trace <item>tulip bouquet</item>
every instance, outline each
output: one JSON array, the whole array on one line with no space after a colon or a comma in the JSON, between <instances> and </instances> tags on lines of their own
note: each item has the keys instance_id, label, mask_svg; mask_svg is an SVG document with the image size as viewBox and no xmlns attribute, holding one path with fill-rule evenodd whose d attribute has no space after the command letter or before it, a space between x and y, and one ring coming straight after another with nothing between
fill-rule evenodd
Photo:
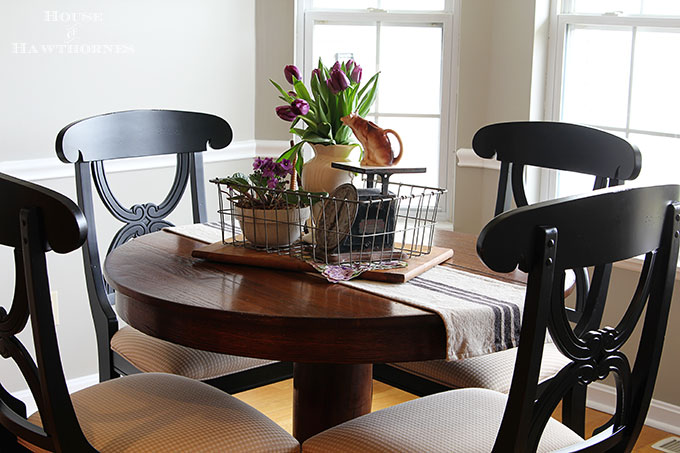
<instances>
[{"instance_id":1,"label":"tulip bouquet","mask_svg":"<svg viewBox=\"0 0 680 453\"><path fill-rule=\"evenodd\" d=\"M297 173L301 174L303 162L302 149L304 143L333 145L338 144L349 145L352 131L341 122L341 118L355 112L360 116L366 116L375 100L379 73L372 76L365 85L361 87L362 67L351 59L346 62L336 62L329 70L319 58L318 67L312 71L309 90L302 81L299 69L293 65L289 65L284 68L284 74L288 83L292 85L292 90L287 91L274 81L270 80L280 93L279 98L287 104L276 107L276 114L285 121L291 122L290 132L300 137L300 141L282 154L277 161L289 160L294 161ZM300 121L305 122L306 128L296 127Z\"/></svg>"}]
</instances>

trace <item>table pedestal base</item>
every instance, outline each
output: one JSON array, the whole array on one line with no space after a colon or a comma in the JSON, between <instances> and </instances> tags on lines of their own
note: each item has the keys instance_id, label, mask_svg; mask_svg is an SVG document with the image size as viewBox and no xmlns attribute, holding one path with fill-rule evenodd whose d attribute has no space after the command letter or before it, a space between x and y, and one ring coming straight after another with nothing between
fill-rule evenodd
<instances>
[{"instance_id":1,"label":"table pedestal base","mask_svg":"<svg viewBox=\"0 0 680 453\"><path fill-rule=\"evenodd\" d=\"M343 422L371 412L372 390L372 364L324 364L294 363L293 435L301 442L322 431Z\"/></svg>"}]
</instances>

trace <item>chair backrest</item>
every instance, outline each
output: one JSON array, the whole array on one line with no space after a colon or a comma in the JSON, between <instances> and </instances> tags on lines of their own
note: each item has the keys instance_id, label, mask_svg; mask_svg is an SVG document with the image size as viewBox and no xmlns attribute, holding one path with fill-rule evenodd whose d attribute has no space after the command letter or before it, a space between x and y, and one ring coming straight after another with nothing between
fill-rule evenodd
<instances>
[{"instance_id":1,"label":"chair backrest","mask_svg":"<svg viewBox=\"0 0 680 453\"><path fill-rule=\"evenodd\" d=\"M621 185L623 181L635 179L639 175L641 167L641 154L637 147L624 139L599 129L574 124L555 122L508 122L488 125L480 129L473 138L473 151L481 157L488 159L495 158L501 162L501 167L495 211L495 216L510 209L513 197L517 207L528 205L524 183L524 170L526 165L550 169L561 170L596 176L593 189Z\"/></svg>"},{"instance_id":2,"label":"chair backrest","mask_svg":"<svg viewBox=\"0 0 680 453\"><path fill-rule=\"evenodd\" d=\"M482 260L495 272L509 272L518 267L529 274L517 359L508 401L494 451L534 451L546 422L561 398L575 386L588 384L614 374L617 390L617 410L608 424L584 445L574 446L575 451L592 444L594 451L630 451L643 425L650 402L660 360L677 266L680 222L680 185L628 189L621 187L527 206L503 213L489 222L479 236L477 250ZM563 290L558 277L567 269L615 262L645 254L645 261L635 293L631 297L625 313L616 326L597 327L581 332L573 331L565 314ZM562 353L573 361L539 389L538 378L546 329ZM632 364L621 349L641 321L642 329L635 360Z\"/></svg>"},{"instance_id":3,"label":"chair backrest","mask_svg":"<svg viewBox=\"0 0 680 453\"><path fill-rule=\"evenodd\" d=\"M3 357L14 360L29 386L40 413L43 427L28 423L25 404L10 395L0 383L0 445L9 450L18 437L49 451L95 451L86 440L78 424L65 382L57 341L51 302L45 254L50 250L60 253L67 253L76 249L84 243L87 233L86 221L80 209L68 198L50 190L0 173L0 193L4 194L0 208L0 244L14 249L15 271L15 290L10 310L0 309L0 352ZM35 347L35 361L17 337L30 319Z\"/></svg>"},{"instance_id":4,"label":"chair backrest","mask_svg":"<svg viewBox=\"0 0 680 453\"><path fill-rule=\"evenodd\" d=\"M175 210L188 184L191 190L193 221L197 223L207 221L202 154L208 142L213 149L225 148L232 141L232 129L226 121L216 116L203 113L161 110L134 110L99 115L74 122L60 130L56 140L56 153L63 162L74 163L78 204L85 214L90 230L83 252L88 293L97 337L100 378L114 377L110 340L119 327L113 308L113 290L103 281L94 216L93 183L101 201L113 217L124 224L111 241L107 253L131 239L172 225L165 218ZM106 177L104 162L116 159L164 155L177 155L176 173L168 194L159 205L143 200L129 208L124 207L115 197ZM140 180L139 191L143 196L144 182Z\"/></svg>"},{"instance_id":5,"label":"chair backrest","mask_svg":"<svg viewBox=\"0 0 680 453\"><path fill-rule=\"evenodd\" d=\"M488 125L480 129L473 138L473 148L476 154L483 158L491 159L495 157L501 163L495 211L497 215L511 208L513 198L517 207L528 205L523 177L526 165L542 168L567 171L595 176L593 190L620 185L625 181L634 179L639 175L641 167L641 154L637 147L624 139L599 129L574 124L555 122L507 122ZM598 323L602 315L602 304L597 302L605 296L612 270L609 266L603 265L595 267L591 283L586 269L573 269L576 280L576 300L573 308L568 306L567 311L570 321L581 323L578 330L587 330ZM590 285L594 291L588 291ZM588 294L589 300L584 299Z\"/></svg>"}]
</instances>

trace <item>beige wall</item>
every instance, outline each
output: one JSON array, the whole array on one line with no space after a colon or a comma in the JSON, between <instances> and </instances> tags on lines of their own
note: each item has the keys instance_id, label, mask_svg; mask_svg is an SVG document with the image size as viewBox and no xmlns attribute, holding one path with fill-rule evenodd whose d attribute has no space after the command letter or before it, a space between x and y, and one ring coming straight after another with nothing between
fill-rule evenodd
<instances>
[{"instance_id":1,"label":"beige wall","mask_svg":"<svg viewBox=\"0 0 680 453\"><path fill-rule=\"evenodd\" d=\"M5 2L0 17L0 69L0 98L2 102L0 113L0 161L54 157L54 138L63 126L77 119L105 112L138 108L159 108L193 110L214 113L227 119L235 130L235 140L254 139L255 23L253 1L229 0L201 0L192 2L177 0L111 0L95 2L84 0ZM88 13L89 19L75 23L73 13Z\"/></svg>"},{"instance_id":2,"label":"beige wall","mask_svg":"<svg viewBox=\"0 0 680 453\"><path fill-rule=\"evenodd\" d=\"M499 0L464 0L461 21L461 50L457 148L470 148L474 132L485 124L502 121L543 119L545 81L547 69L548 3L544 0L517 0L510 2ZM477 234L493 215L498 176L498 170L466 167L456 169L454 230ZM675 405L680 405L680 369L674 361L680 354L680 331L674 330L673 326L680 324L680 311L677 307L680 300L680 285L676 284L664 351L653 398ZM622 268L614 268L609 292L611 302L604 318L604 324L616 326L632 294L640 273ZM633 348L626 351L632 362L635 352Z\"/></svg>"},{"instance_id":3,"label":"beige wall","mask_svg":"<svg viewBox=\"0 0 680 453\"><path fill-rule=\"evenodd\" d=\"M109 0L98 2L79 0L48 1L34 0L29 2L5 2L0 19L0 100L0 167L8 162L54 158L54 165L65 165L56 161L54 143L56 135L63 126L77 119L104 112L137 108L184 109L214 113L227 119L233 128L235 142L255 139L255 1L227 0L201 0L190 2L175 0ZM66 375L68 380L97 373L94 331L86 296L81 254L77 251L64 256L50 253L49 260L53 290L58 291L60 322L57 331ZM133 182L145 181L151 199L160 202L173 175L171 168L115 173L111 179L123 200L134 198ZM8 307L12 297L14 273L10 254L0 248L0 306ZM250 169L250 162L232 161L206 164L206 177L213 177ZM0 360L0 373L4 385L12 392L26 386L18 371L8 360ZM75 184L71 177L55 179L40 179L40 183L75 199ZM101 215L96 223L100 234L111 236L121 225ZM214 185L208 184L209 217L216 219L216 201ZM171 219L177 223L188 223L191 217L185 208ZM84 22L73 22L73 12L88 13ZM31 349L30 332L26 331L21 336ZM95 47L105 43L112 47Z\"/></svg>"},{"instance_id":4,"label":"beige wall","mask_svg":"<svg viewBox=\"0 0 680 453\"><path fill-rule=\"evenodd\" d=\"M283 103L278 97L278 93L269 80L273 80L280 84L284 82L283 71L284 66L294 62L294 8L295 0L256 0L255 14L256 18L255 99L255 112L256 116L255 129L256 138L262 140L288 140L292 136L288 132L289 123L283 121L276 116L274 108Z\"/></svg>"},{"instance_id":5,"label":"beige wall","mask_svg":"<svg viewBox=\"0 0 680 453\"><path fill-rule=\"evenodd\" d=\"M456 149L471 148L474 133L484 125L497 122L535 119L537 108L543 109L536 97L542 99L545 69L532 66L535 59L544 65L548 30L545 19L547 0L539 0L540 8L536 7L535 0L517 0L510 2L495 0L463 1L461 16L461 46L457 141ZM495 173L478 169L457 169L455 183L454 230L476 233L493 215L497 177ZM541 45L535 49L534 42L537 35Z\"/></svg>"}]
</instances>

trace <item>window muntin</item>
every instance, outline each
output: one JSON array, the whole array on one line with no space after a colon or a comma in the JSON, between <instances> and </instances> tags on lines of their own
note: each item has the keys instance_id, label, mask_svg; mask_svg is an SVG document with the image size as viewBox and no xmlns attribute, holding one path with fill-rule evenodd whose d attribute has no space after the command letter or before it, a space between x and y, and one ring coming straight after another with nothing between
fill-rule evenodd
<instances>
[{"instance_id":1,"label":"window muntin","mask_svg":"<svg viewBox=\"0 0 680 453\"><path fill-rule=\"evenodd\" d=\"M675 56L680 54L680 18L643 16L654 8L656 14L670 16L676 13L674 6L677 2L666 2L667 9L660 10L665 2L637 1L575 1L562 4L566 12L556 16L557 39L554 49L556 66L552 107L549 119L572 122L594 126L628 139L639 147L642 153L642 172L637 179L627 184L632 186L680 182L678 167L680 152L680 87L680 64ZM560 173L555 179L554 188L550 190L558 196L585 191L592 187L592 178L582 179ZM611 11L614 2L623 14L594 14Z\"/></svg>"},{"instance_id":2,"label":"window muntin","mask_svg":"<svg viewBox=\"0 0 680 453\"><path fill-rule=\"evenodd\" d=\"M634 15L649 15L676 16L680 15L680 3L676 0L573 0L571 1L564 1L562 5L563 13L571 13L600 14L615 13Z\"/></svg>"}]
</instances>

